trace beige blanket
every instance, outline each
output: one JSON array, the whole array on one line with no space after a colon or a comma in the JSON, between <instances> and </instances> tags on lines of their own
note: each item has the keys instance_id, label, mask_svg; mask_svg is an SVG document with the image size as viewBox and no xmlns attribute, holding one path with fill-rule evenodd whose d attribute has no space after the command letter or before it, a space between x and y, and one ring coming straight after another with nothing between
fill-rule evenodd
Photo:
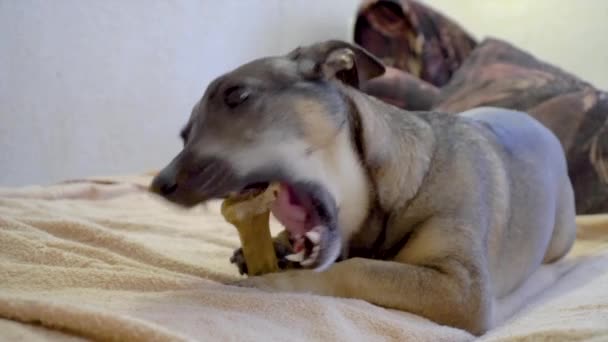
<instances>
[{"instance_id":1,"label":"beige blanket","mask_svg":"<svg viewBox=\"0 0 608 342\"><path fill-rule=\"evenodd\" d=\"M332 298L301 294L273 294L221 285L221 281L239 277L236 270L227 260L238 243L236 230L222 221L217 204L188 211L171 206L144 192L149 176L114 178L109 181L78 181L52 186L0 190L0 340L66 340L175 341L188 340L251 341L255 340L298 341L462 341L474 338L461 330L438 325L415 315L380 308L362 301ZM583 218L578 241L567 261L574 262L574 266L563 267L563 275L554 281L547 291L511 320L481 338L485 341L555 339L580 340L608 340L608 232L607 217Z\"/></svg>"}]
</instances>

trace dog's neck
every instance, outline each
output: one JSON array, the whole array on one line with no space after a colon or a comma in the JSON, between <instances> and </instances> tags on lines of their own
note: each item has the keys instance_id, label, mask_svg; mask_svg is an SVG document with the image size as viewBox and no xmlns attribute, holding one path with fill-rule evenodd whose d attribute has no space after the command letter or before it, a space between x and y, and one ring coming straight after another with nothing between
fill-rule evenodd
<instances>
[{"instance_id":1,"label":"dog's neck","mask_svg":"<svg viewBox=\"0 0 608 342\"><path fill-rule=\"evenodd\" d=\"M350 87L343 86L341 90L345 97L352 103L351 118L352 131L354 136L353 148L359 152L362 163L367 169L372 188L372 195L383 211L387 212L400 209L415 197L429 169L435 146L435 137L430 124L414 114L390 105Z\"/></svg>"},{"instance_id":2,"label":"dog's neck","mask_svg":"<svg viewBox=\"0 0 608 342\"><path fill-rule=\"evenodd\" d=\"M348 249L352 238L361 233L375 235L380 227L377 220L381 215L404 208L417 193L429 168L435 140L430 125L415 115L384 103L347 86L338 85L348 104L347 118L350 126L340 130L333 144L314 153L314 157L324 161L320 164L330 166L327 170L319 174L338 204L338 222L344 247Z\"/></svg>"}]
</instances>

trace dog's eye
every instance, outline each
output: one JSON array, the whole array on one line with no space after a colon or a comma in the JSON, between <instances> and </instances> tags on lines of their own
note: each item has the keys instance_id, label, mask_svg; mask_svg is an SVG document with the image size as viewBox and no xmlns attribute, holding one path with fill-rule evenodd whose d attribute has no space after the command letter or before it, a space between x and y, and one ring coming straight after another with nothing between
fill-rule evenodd
<instances>
[{"instance_id":1,"label":"dog's eye","mask_svg":"<svg viewBox=\"0 0 608 342\"><path fill-rule=\"evenodd\" d=\"M187 126L182 129L180 133L180 136L183 142L183 145L187 145L186 144L188 140L189 132L189 126Z\"/></svg>"},{"instance_id":2,"label":"dog's eye","mask_svg":"<svg viewBox=\"0 0 608 342\"><path fill-rule=\"evenodd\" d=\"M246 88L242 86L233 86L226 89L224 93L224 101L227 106L231 108L234 108L244 102L248 99L250 95L250 91Z\"/></svg>"},{"instance_id":3,"label":"dog's eye","mask_svg":"<svg viewBox=\"0 0 608 342\"><path fill-rule=\"evenodd\" d=\"M182 131L180 134L180 136L184 145L187 143L188 135L185 131Z\"/></svg>"}]
</instances>

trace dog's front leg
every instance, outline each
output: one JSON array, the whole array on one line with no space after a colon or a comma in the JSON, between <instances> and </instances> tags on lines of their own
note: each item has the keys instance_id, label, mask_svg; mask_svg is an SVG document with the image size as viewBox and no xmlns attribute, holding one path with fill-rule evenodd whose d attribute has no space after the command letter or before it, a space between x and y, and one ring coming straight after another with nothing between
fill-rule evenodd
<instances>
[{"instance_id":1,"label":"dog's front leg","mask_svg":"<svg viewBox=\"0 0 608 342\"><path fill-rule=\"evenodd\" d=\"M295 270L249 278L242 281L237 285L270 290L293 292L300 292L340 297L361 299L380 306L411 312L428 318L436 322L465 329L476 334L480 334L487 330L491 321L491 299L478 269L472 269L468 264L447 258L441 262L427 267L394 262L369 259L353 258L336 264L323 273L310 270Z\"/></svg>"}]
</instances>

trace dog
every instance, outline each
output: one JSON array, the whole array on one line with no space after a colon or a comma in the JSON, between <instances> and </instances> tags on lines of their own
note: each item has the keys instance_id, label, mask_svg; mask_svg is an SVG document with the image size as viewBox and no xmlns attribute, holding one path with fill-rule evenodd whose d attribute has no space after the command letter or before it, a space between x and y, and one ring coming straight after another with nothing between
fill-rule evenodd
<instances>
[{"instance_id":1,"label":"dog","mask_svg":"<svg viewBox=\"0 0 608 342\"><path fill-rule=\"evenodd\" d=\"M574 196L561 144L550 131L525 113L496 108L479 108L456 115L432 112L407 112L360 92L361 84L384 73L384 65L362 47L344 41L332 40L297 48L285 55L256 59L212 81L194 108L181 134L185 147L153 180L150 190L175 203L187 207L235 193L264 189L271 182L280 182L280 190L272 213L286 228L275 240L276 252L286 271L240 280L237 285L276 291L291 291L364 300L380 306L406 311L480 335L497 324L501 303L525 302L519 290L544 265L557 261L571 249L576 233ZM231 260L247 273L241 250L237 250Z\"/></svg>"}]
</instances>

